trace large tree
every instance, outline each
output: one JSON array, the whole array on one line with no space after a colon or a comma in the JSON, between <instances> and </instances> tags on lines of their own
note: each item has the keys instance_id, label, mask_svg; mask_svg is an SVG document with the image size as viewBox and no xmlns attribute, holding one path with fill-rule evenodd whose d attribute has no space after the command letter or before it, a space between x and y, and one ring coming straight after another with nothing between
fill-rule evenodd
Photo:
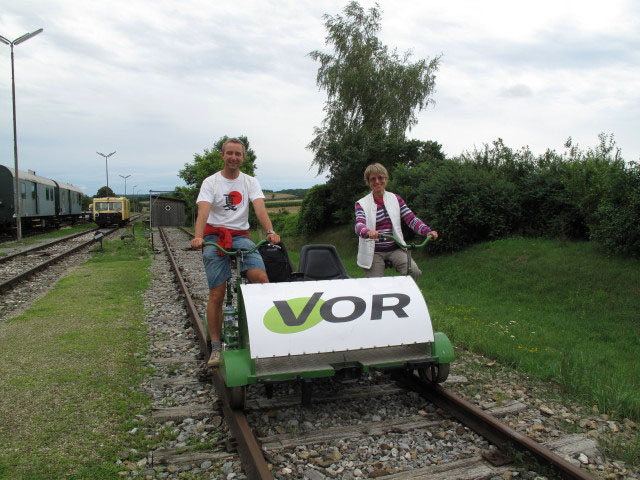
<instances>
[{"instance_id":1,"label":"large tree","mask_svg":"<svg viewBox=\"0 0 640 480\"><path fill-rule=\"evenodd\" d=\"M115 197L116 195L111 188L107 186L104 186L99 189L94 197L94 198Z\"/></svg>"},{"instance_id":2,"label":"large tree","mask_svg":"<svg viewBox=\"0 0 640 480\"><path fill-rule=\"evenodd\" d=\"M411 52L407 51L401 55L396 50L390 51L378 38L381 14L378 5L366 11L355 1L351 1L344 9L343 15L323 15L327 32L325 43L333 48L333 54L315 50L308 55L320 63L317 75L317 85L328 93L324 109L327 114L320 127L314 129L314 138L307 147L315 153L314 161L320 172L328 171L331 177L338 175L347 159L337 153L342 150L353 148L366 150L368 143L384 138L396 142L404 140L406 132L417 122L416 114L430 103L435 84L435 77L440 57L410 62Z\"/></svg>"},{"instance_id":3,"label":"large tree","mask_svg":"<svg viewBox=\"0 0 640 480\"><path fill-rule=\"evenodd\" d=\"M377 36L381 28L381 15L378 5L366 11L355 1L351 1L344 9L342 15L323 15L327 32L325 43L333 49L332 54L314 50L309 55L320 63L317 75L317 85L328 93L324 109L326 115L320 127L314 128L314 137L307 147L314 152L314 162L320 173L329 172L329 179L326 189L315 191L314 200L324 202L313 209L303 208L300 215L301 227L307 231L317 230L320 223L310 213L327 212L323 221L328 225L346 223L352 219L354 201L368 190L362 179L364 170L371 162L380 162L390 171L399 163L417 162L434 147L424 142L406 139L405 134L417 121L415 114L430 104L440 57L410 62L411 52L400 54L381 43ZM435 151L439 154L439 145L435 144Z\"/></svg>"}]
</instances>

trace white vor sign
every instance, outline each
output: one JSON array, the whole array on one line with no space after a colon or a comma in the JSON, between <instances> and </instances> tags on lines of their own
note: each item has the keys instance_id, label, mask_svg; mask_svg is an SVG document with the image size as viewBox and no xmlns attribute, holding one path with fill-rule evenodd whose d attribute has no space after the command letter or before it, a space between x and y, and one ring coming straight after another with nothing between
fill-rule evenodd
<instances>
[{"instance_id":1,"label":"white vor sign","mask_svg":"<svg viewBox=\"0 0 640 480\"><path fill-rule=\"evenodd\" d=\"M433 332L427 306L421 293L414 281L409 277L384 277L380 278L241 285L247 316L251 358L257 358L330 352L418 343L433 342Z\"/></svg>"}]
</instances>

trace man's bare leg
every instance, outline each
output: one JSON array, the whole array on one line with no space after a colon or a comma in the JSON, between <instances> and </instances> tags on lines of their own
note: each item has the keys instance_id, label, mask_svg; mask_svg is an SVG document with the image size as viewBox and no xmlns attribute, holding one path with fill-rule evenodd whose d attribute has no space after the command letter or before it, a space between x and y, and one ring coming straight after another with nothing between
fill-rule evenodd
<instances>
[{"instance_id":1,"label":"man's bare leg","mask_svg":"<svg viewBox=\"0 0 640 480\"><path fill-rule=\"evenodd\" d=\"M209 290L209 298L207 306L207 323L212 344L211 356L207 364L211 367L218 367L220 359L221 347L221 342L220 344L222 325L222 310L226 289L226 282Z\"/></svg>"}]
</instances>

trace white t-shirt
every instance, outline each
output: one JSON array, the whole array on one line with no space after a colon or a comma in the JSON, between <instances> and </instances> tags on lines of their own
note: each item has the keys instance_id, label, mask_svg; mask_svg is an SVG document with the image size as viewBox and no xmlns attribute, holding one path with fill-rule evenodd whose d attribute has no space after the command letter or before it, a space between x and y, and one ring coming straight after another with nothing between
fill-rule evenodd
<instances>
[{"instance_id":1,"label":"white t-shirt","mask_svg":"<svg viewBox=\"0 0 640 480\"><path fill-rule=\"evenodd\" d=\"M237 178L232 180L224 178L220 171L204 179L196 202L205 201L211 203L211 209L207 223L215 227L224 227L235 230L249 230L248 216L249 203L258 198L265 198L257 179L241 172Z\"/></svg>"}]
</instances>

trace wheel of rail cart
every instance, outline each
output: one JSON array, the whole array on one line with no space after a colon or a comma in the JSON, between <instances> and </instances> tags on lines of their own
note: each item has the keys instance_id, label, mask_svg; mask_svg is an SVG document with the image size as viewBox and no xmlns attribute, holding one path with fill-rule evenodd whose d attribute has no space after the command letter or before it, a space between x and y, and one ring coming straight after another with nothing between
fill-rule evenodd
<instances>
[{"instance_id":1,"label":"wheel of rail cart","mask_svg":"<svg viewBox=\"0 0 640 480\"><path fill-rule=\"evenodd\" d=\"M246 403L246 386L242 386L238 387L228 387L229 398L230 404L233 409L240 410L244 410Z\"/></svg>"},{"instance_id":2,"label":"wheel of rail cart","mask_svg":"<svg viewBox=\"0 0 640 480\"><path fill-rule=\"evenodd\" d=\"M269 399L271 399L273 397L274 389L274 385L271 383L265 383L265 396Z\"/></svg>"},{"instance_id":3,"label":"wheel of rail cart","mask_svg":"<svg viewBox=\"0 0 640 480\"><path fill-rule=\"evenodd\" d=\"M427 383L434 384L443 383L448 377L450 369L450 364L446 363L444 364L438 363L422 368L418 369L418 373L420 378Z\"/></svg>"},{"instance_id":4,"label":"wheel of rail cart","mask_svg":"<svg viewBox=\"0 0 640 480\"><path fill-rule=\"evenodd\" d=\"M312 384L310 380L306 379L301 382L301 402L303 406L307 407L311 406L312 394Z\"/></svg>"}]
</instances>

